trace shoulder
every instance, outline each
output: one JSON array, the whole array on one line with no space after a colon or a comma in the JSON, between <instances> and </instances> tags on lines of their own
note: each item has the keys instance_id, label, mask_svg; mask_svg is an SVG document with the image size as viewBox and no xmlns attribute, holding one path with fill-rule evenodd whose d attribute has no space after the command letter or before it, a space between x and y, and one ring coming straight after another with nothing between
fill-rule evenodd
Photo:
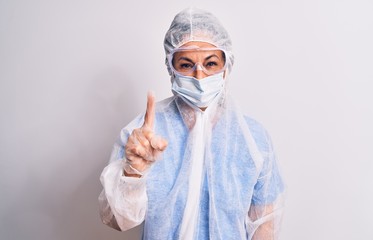
<instances>
[{"instance_id":1,"label":"shoulder","mask_svg":"<svg viewBox=\"0 0 373 240\"><path fill-rule=\"evenodd\" d=\"M271 139L269 134L267 130L262 123L251 117L246 115L244 115L245 120L248 127L249 128L252 135L258 146L261 151L269 151L271 147Z\"/></svg>"},{"instance_id":2,"label":"shoulder","mask_svg":"<svg viewBox=\"0 0 373 240\"><path fill-rule=\"evenodd\" d=\"M259 122L259 121L252 117L247 115L244 115L244 120L245 118L246 123L250 129L252 131L259 132L257 133L262 133L266 132L266 130L262 123Z\"/></svg>"},{"instance_id":3,"label":"shoulder","mask_svg":"<svg viewBox=\"0 0 373 240\"><path fill-rule=\"evenodd\" d=\"M161 113L170 109L174 108L175 104L175 97L173 96L164 99L156 103L156 113Z\"/></svg>"}]
</instances>

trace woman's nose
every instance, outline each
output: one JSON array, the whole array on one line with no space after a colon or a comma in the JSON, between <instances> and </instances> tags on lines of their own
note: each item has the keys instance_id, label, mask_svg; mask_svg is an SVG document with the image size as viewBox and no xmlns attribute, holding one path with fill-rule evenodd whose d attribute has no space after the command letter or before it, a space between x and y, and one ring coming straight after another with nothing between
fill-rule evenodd
<instances>
[{"instance_id":1,"label":"woman's nose","mask_svg":"<svg viewBox=\"0 0 373 240\"><path fill-rule=\"evenodd\" d=\"M204 78L208 76L207 75L203 70L202 67L198 64L196 67L196 68L193 73L193 77L194 77L199 80Z\"/></svg>"}]
</instances>

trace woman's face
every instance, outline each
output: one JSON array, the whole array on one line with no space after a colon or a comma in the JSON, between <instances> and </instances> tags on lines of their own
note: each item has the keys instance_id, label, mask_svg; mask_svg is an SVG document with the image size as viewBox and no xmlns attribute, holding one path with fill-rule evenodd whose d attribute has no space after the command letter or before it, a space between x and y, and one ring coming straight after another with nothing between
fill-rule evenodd
<instances>
[{"instance_id":1,"label":"woman's face","mask_svg":"<svg viewBox=\"0 0 373 240\"><path fill-rule=\"evenodd\" d=\"M217 47L209 43L203 42L193 41L195 42L189 42L185 44L180 47L182 50L174 52L172 59L172 63L174 70L183 75L195 77L197 79L201 79L211 75L219 73L225 70L225 59L224 52L221 50L215 48Z\"/></svg>"}]
</instances>

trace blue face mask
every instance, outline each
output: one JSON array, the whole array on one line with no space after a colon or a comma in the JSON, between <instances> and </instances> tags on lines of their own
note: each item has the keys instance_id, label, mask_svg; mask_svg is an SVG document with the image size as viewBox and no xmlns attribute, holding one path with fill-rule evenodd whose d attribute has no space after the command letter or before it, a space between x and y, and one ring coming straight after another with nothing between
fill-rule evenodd
<instances>
[{"instance_id":1,"label":"blue face mask","mask_svg":"<svg viewBox=\"0 0 373 240\"><path fill-rule=\"evenodd\" d=\"M176 73L174 75L172 85L172 91L174 94L179 96L191 104L199 108L207 107L222 91L224 88L225 81L223 75L224 77L224 72L212 75L199 80L195 78L190 76L186 76Z\"/></svg>"}]
</instances>

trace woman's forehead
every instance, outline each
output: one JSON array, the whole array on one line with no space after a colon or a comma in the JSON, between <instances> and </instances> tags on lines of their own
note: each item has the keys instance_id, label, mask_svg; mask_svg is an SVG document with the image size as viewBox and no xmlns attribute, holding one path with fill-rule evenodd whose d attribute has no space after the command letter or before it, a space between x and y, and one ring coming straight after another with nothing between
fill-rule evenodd
<instances>
[{"instance_id":1,"label":"woman's forehead","mask_svg":"<svg viewBox=\"0 0 373 240\"><path fill-rule=\"evenodd\" d=\"M187 49L178 51L174 53L174 59L187 58L210 58L215 56L220 59L222 58L223 54L222 50L216 49L207 48L207 49L200 48L198 49Z\"/></svg>"}]
</instances>

